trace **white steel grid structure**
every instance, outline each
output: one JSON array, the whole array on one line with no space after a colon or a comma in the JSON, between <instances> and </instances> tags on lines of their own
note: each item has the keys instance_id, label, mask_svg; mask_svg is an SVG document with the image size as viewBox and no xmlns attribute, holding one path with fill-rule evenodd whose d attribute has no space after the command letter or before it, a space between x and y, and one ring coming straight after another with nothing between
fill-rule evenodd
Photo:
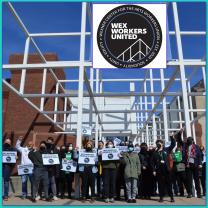
<instances>
[{"instance_id":1,"label":"white steel grid structure","mask_svg":"<svg viewBox=\"0 0 208 208\"><path fill-rule=\"evenodd\" d=\"M102 79L102 74L100 70L92 68L92 62L85 60L86 37L91 36L91 32L86 31L87 14L92 19L89 3L83 2L82 7L80 32L52 33L30 33L15 10L11 3L7 3L8 7L26 36L23 64L7 64L3 65L3 70L21 70L21 75L20 88L16 89L4 79L3 82L7 87L18 95L60 129L57 133L68 134L77 134L76 145L81 148L82 134L82 125L93 126L93 137L95 137L95 144L97 148L98 137L102 138L102 136L109 135L127 136L137 142L146 141L150 146L154 143L158 136L168 141L168 132L178 130L185 124L186 135L196 138L194 124L200 117L205 115L205 109L193 109L192 97L201 96L206 96L206 73L205 69L206 63L203 59L184 59L182 45L181 36L206 36L206 31L181 31L178 16L177 3L172 2L173 16L174 17L175 31L170 31L169 35L176 37L178 57L176 60L171 60L167 62L167 67L175 67L174 73L169 77L164 77L164 69L160 69L160 78L154 78L154 70L147 68L144 78L120 79ZM47 61L35 41L35 37L62 37L65 36L80 36L80 56L79 61ZM39 69L43 71L42 86L41 94L27 94L24 92L25 82L27 78L27 71L31 69ZM105 107L97 108L104 103L104 98L119 98L124 97L130 100L131 105L129 109L104 110ZM59 80L53 70L57 68L79 68L79 80ZM204 92L191 92L190 81L193 75L200 70L202 70L204 84L205 88ZM130 91L126 92L112 93L103 91L103 85L110 82L119 83L129 83ZM28 64L28 57L30 44L32 44L44 63L32 64ZM55 94L45 94L46 78L49 71L56 82L56 90ZM130 120L114 121L104 121L103 119L105 114L119 114L130 115ZM128 127L134 124L137 132L133 134L131 128L116 130L112 127L111 129L104 129L105 124L123 124ZM44 100L48 97L55 97L54 111L44 111ZM78 83L78 88L77 93L68 93L62 84L64 83ZM169 103L165 98L170 96L178 102L178 109L167 109ZM179 121L168 121L167 116L168 111L178 113L179 117ZM168 89L176 82L182 85L181 91L172 92ZM64 98L64 107L62 111L57 110L59 96ZM34 105L28 98L41 97L39 106ZM77 121L67 121L67 114L72 115L77 114ZM83 100L85 97L89 98L89 105L87 109L83 107ZM185 67L191 68L193 73L187 78L185 72ZM169 128L169 123L179 123L179 128ZM57 121L57 114L64 114L63 122ZM136 92L135 83L142 83L141 90ZM68 101L77 110L68 110L67 105ZM160 85L161 91L156 93L155 89L156 83ZM89 119L87 122L83 120L83 114L89 114ZM194 118L193 112L199 112L203 113L197 118ZM70 102L72 98L77 98L77 106ZM76 129L69 130L68 125L76 124ZM90 68L90 78L89 80L86 72L86 68ZM136 120L131 119L132 114L136 115ZM84 93L84 83L88 91ZM181 107L180 97L184 101ZM150 86L150 90L147 89L147 82ZM151 95L151 101L147 100ZM158 113L163 116L158 117ZM93 89L94 83L96 90ZM184 120L181 119L184 114Z\"/></svg>"}]
</instances>

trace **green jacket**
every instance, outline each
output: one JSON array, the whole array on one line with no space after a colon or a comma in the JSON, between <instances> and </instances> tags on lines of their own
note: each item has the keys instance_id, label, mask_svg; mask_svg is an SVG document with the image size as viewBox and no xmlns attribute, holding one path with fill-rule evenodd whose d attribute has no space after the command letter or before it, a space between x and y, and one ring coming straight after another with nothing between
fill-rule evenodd
<instances>
[{"instance_id":1,"label":"green jacket","mask_svg":"<svg viewBox=\"0 0 208 208\"><path fill-rule=\"evenodd\" d=\"M138 179L138 177L141 173L141 166L139 157L137 153L127 153L123 154L122 164L123 163L125 164L124 177L127 178L134 178Z\"/></svg>"}]
</instances>

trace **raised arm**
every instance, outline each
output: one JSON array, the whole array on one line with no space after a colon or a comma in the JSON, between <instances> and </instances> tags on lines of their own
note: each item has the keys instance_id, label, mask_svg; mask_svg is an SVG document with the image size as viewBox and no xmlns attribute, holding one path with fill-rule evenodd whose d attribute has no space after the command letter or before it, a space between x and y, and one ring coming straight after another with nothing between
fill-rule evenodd
<instances>
[{"instance_id":1,"label":"raised arm","mask_svg":"<svg viewBox=\"0 0 208 208\"><path fill-rule=\"evenodd\" d=\"M22 153L23 147L21 145L22 141L22 137L19 137L17 140L16 144L15 148L16 146L17 152L18 150L21 154Z\"/></svg>"},{"instance_id":2,"label":"raised arm","mask_svg":"<svg viewBox=\"0 0 208 208\"><path fill-rule=\"evenodd\" d=\"M170 136L171 142L170 146L165 148L165 150L168 154L169 153L173 150L176 145L176 141L175 140L174 135L172 135Z\"/></svg>"},{"instance_id":3,"label":"raised arm","mask_svg":"<svg viewBox=\"0 0 208 208\"><path fill-rule=\"evenodd\" d=\"M180 130L175 136L176 140L179 145L179 146L183 146L184 144L184 143L182 139L182 131L184 130Z\"/></svg>"}]
</instances>

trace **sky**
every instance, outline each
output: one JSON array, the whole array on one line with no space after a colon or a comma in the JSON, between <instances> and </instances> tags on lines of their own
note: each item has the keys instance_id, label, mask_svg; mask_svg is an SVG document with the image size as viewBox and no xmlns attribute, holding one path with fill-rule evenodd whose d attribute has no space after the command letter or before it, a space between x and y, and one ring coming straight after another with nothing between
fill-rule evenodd
<instances>
[{"instance_id":1,"label":"sky","mask_svg":"<svg viewBox=\"0 0 208 208\"><path fill-rule=\"evenodd\" d=\"M21 3L17 2L12 4L30 33L47 32L76 32L80 31L81 25L81 3ZM3 2L3 64L8 64L9 55L13 53L24 53L25 36L23 32L20 28L15 19L8 10L7 6ZM54 52L58 54L59 60L79 60L79 47L80 41L79 37L55 37L51 38L34 38L37 44L43 53L48 52ZM206 8L205 3L196 2L188 3L177 3L178 7L180 25L181 31L205 31L206 25ZM200 59L205 57L206 47L206 40L205 36L194 37L192 36L183 36L182 41L184 56L185 59ZM146 71L145 69L118 69L110 70L105 69L100 70L103 78L143 78ZM129 84L125 83L108 83L104 85L104 91L121 92L129 92ZM167 11L169 30L174 31L174 24L173 17L172 6L169 2ZM178 59L175 36L171 36L170 40L172 59ZM67 79L78 79L78 69L66 69L65 71ZM191 81L191 86L197 83L202 77L202 71L199 69ZM91 45L90 36L86 40L86 60L90 60L90 49ZM181 91L180 82L176 82L170 89L170 91ZM165 78L170 77L174 70L174 68L169 68L165 69ZM74 90L78 88L76 84L68 84L65 88ZM159 78L159 70L155 69L153 73L154 78ZM3 78L7 78L10 77L10 73L3 70ZM142 88L141 83L136 83L136 90L138 91ZM91 31L91 29L88 18L86 31ZM191 73L191 68L186 68L186 77ZM160 85L155 85L155 91L161 91ZM31 44L30 53L35 52ZM151 88L148 84L147 89ZM166 99L170 100L173 98L168 98Z\"/></svg>"}]
</instances>

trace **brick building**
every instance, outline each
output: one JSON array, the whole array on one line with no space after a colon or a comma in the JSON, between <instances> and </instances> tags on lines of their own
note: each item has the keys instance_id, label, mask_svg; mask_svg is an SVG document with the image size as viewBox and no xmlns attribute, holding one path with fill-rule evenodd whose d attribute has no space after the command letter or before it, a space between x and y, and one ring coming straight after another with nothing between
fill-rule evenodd
<instances>
[{"instance_id":1,"label":"brick building","mask_svg":"<svg viewBox=\"0 0 208 208\"><path fill-rule=\"evenodd\" d=\"M39 146L40 141L44 140L48 137L51 136L55 139L55 143L59 146L65 143L75 143L75 137L63 134L55 134L54 132L58 131L62 131L41 114L34 109L23 99L14 93L13 91L9 90L7 86L3 85L3 140L9 137L12 139L13 145L15 145L17 137L21 135L24 137L23 144L27 143L28 140L33 140L36 146ZM40 94L41 92L43 74L43 70L36 69L26 71L25 91L24 89L24 93ZM46 86L45 93L55 93L56 82L50 72L48 70L47 75ZM21 70L13 70L9 81L12 86L19 90L20 84L21 74ZM9 59L9 64L23 64L23 54L12 54ZM55 98L51 97L49 98L45 98L44 107L44 111L53 111ZM41 63L40 55L34 54L30 54L28 58L28 63ZM47 61L57 61L58 59L57 55L52 53L48 53L44 55ZM60 68L61 69L55 69L54 72L59 79L65 79L64 69ZM58 109L63 111L64 107L64 98L58 98ZM30 98L28 99L38 106L40 105L40 98ZM63 121L63 114L57 114L57 121ZM68 103L67 110L70 110L71 107L69 101ZM59 91L60 94L64 92ZM53 118L51 113L50 117Z\"/></svg>"}]
</instances>

